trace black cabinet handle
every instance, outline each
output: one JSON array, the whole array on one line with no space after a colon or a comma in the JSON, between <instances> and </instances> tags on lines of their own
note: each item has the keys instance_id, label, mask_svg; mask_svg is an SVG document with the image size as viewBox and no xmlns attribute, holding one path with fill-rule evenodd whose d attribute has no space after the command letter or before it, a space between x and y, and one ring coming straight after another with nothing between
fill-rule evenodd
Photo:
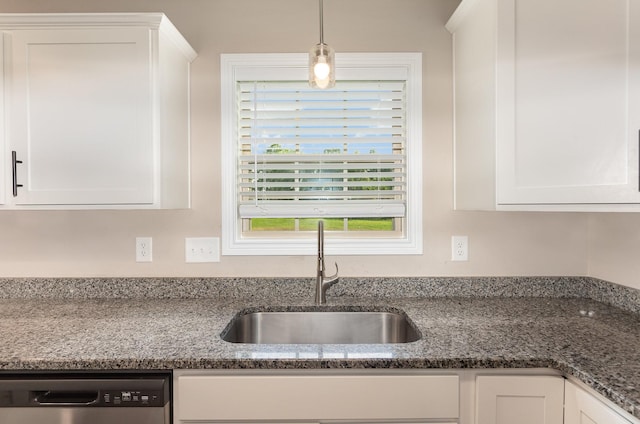
<instances>
[{"instance_id":1,"label":"black cabinet handle","mask_svg":"<svg viewBox=\"0 0 640 424\"><path fill-rule=\"evenodd\" d=\"M17 159L17 155L16 151L12 151L12 165L13 187L13 197L17 197L17 190L19 187L23 187L23 185L17 183L17 164L22 164L23 162Z\"/></svg>"}]
</instances>

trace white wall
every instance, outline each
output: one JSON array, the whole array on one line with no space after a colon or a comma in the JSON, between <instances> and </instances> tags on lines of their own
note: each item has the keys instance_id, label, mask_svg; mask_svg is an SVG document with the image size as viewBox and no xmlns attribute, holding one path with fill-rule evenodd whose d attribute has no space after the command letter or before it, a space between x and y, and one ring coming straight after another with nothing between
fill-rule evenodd
<instances>
[{"instance_id":1,"label":"white wall","mask_svg":"<svg viewBox=\"0 0 640 424\"><path fill-rule=\"evenodd\" d=\"M313 276L315 263L312 257L224 257L218 264L184 264L184 237L220 235L220 112L219 53L248 52L305 52L318 41L317 0L0 0L0 12L122 12L157 11L166 13L199 54L192 67L192 210L177 211L0 211L0 276ZM424 59L424 167L424 255L388 258L351 256L337 258L342 276L575 275L587 275L587 242L589 218L588 214L453 212L452 207L452 89L451 36L443 26L457 5L458 0L326 0L325 5L325 40L340 52L375 51L422 51ZM463 263L450 263L450 238L453 234L470 236L470 261ZM134 241L135 236L153 236L154 262L150 264L135 264Z\"/></svg>"},{"instance_id":2,"label":"white wall","mask_svg":"<svg viewBox=\"0 0 640 424\"><path fill-rule=\"evenodd\" d=\"M618 214L594 214L590 217L589 228L588 275L595 277L640 289L640 214L634 213L627 214L622 213Z\"/></svg>"}]
</instances>

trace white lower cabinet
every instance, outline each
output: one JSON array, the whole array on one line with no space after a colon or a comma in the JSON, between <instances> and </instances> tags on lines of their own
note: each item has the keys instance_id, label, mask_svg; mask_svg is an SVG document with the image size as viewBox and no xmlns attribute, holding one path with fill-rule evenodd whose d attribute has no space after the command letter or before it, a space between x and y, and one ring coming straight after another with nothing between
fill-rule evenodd
<instances>
[{"instance_id":1,"label":"white lower cabinet","mask_svg":"<svg viewBox=\"0 0 640 424\"><path fill-rule=\"evenodd\" d=\"M175 371L174 376L174 423L253 422L259 421L308 423L329 421L370 422L396 422L458 424L459 408L459 380L457 375L391 374L334 374L320 373L303 375L290 373L256 374L210 374Z\"/></svg>"},{"instance_id":2,"label":"white lower cabinet","mask_svg":"<svg viewBox=\"0 0 640 424\"><path fill-rule=\"evenodd\" d=\"M631 418L628 420L616 411L613 406L607 404L570 381L566 381L565 388L565 424L627 424L638 423L638 420Z\"/></svg>"},{"instance_id":3,"label":"white lower cabinet","mask_svg":"<svg viewBox=\"0 0 640 424\"><path fill-rule=\"evenodd\" d=\"M476 424L563 424L563 403L564 379L559 376L478 376L476 382Z\"/></svg>"},{"instance_id":4,"label":"white lower cabinet","mask_svg":"<svg viewBox=\"0 0 640 424\"><path fill-rule=\"evenodd\" d=\"M640 424L640 421L611 403L578 386L552 370L541 369L537 370L339 370L318 370L312 371L290 370L248 371L174 370L174 424L286 423L297 424L333 423L458 424Z\"/></svg>"}]
</instances>

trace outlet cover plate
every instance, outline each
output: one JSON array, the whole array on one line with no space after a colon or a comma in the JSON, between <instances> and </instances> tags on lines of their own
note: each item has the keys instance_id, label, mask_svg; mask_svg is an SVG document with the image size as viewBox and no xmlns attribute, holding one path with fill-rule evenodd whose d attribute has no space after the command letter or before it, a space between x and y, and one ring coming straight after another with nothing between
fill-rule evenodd
<instances>
[{"instance_id":1,"label":"outlet cover plate","mask_svg":"<svg viewBox=\"0 0 640 424\"><path fill-rule=\"evenodd\" d=\"M452 261L468 261L468 236L452 236L451 240L452 252Z\"/></svg>"},{"instance_id":2,"label":"outlet cover plate","mask_svg":"<svg viewBox=\"0 0 640 424\"><path fill-rule=\"evenodd\" d=\"M220 239L216 237L194 237L190 238L185 238L185 259L186 263L205 263L220 262Z\"/></svg>"},{"instance_id":3,"label":"outlet cover plate","mask_svg":"<svg viewBox=\"0 0 640 424\"><path fill-rule=\"evenodd\" d=\"M136 237L136 262L152 262L152 237Z\"/></svg>"}]
</instances>

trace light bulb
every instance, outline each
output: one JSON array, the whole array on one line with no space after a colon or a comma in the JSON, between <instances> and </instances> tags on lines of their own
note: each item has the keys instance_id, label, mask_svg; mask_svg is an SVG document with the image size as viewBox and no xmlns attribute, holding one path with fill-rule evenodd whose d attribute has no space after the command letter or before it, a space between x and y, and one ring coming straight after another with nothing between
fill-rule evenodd
<instances>
[{"instance_id":1,"label":"light bulb","mask_svg":"<svg viewBox=\"0 0 640 424\"><path fill-rule=\"evenodd\" d=\"M322 80L326 79L329 75L331 70L327 60L326 56L318 56L318 62L314 66L313 70L315 76L317 80Z\"/></svg>"},{"instance_id":2,"label":"light bulb","mask_svg":"<svg viewBox=\"0 0 640 424\"><path fill-rule=\"evenodd\" d=\"M323 79L316 79L315 82L318 88L323 89L328 88L330 84L330 80L329 78L325 78Z\"/></svg>"}]
</instances>

